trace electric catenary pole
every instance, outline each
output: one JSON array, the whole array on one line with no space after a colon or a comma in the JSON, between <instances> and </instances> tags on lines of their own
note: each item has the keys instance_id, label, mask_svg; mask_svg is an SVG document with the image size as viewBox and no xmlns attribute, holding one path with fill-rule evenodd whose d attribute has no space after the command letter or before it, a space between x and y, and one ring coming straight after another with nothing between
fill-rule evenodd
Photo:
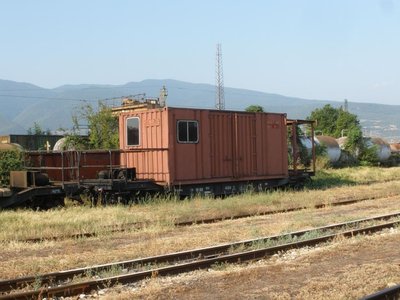
<instances>
[{"instance_id":1,"label":"electric catenary pole","mask_svg":"<svg viewBox=\"0 0 400 300\"><path fill-rule=\"evenodd\" d=\"M217 44L216 59L216 108L219 110L224 110L225 108L224 90L223 75L222 57L221 44Z\"/></svg>"}]
</instances>

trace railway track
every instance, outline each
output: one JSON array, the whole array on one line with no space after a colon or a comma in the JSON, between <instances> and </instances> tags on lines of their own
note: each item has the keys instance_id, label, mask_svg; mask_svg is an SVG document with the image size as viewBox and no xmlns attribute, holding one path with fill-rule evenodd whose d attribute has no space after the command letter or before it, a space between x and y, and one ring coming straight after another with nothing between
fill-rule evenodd
<instances>
[{"instance_id":1,"label":"railway track","mask_svg":"<svg viewBox=\"0 0 400 300\"><path fill-rule=\"evenodd\" d=\"M279 235L249 240L192 250L151 257L70 270L14 279L0 281L0 299L28 299L42 297L72 296L115 285L136 282L150 277L172 275L195 270L209 268L216 264L235 263L240 263L263 258L280 252L302 247L315 245L331 241L339 236L350 237L360 234L370 234L400 224L400 212L384 215L321 227ZM112 276L106 274L115 271L123 274ZM103 273L105 277L98 278Z\"/></svg>"},{"instance_id":2,"label":"railway track","mask_svg":"<svg viewBox=\"0 0 400 300\"><path fill-rule=\"evenodd\" d=\"M400 285L395 285L397 286L390 287L367 296L366 296L360 299L363 300L380 300L384 299L388 300L392 299L395 300L400 298Z\"/></svg>"},{"instance_id":3,"label":"railway track","mask_svg":"<svg viewBox=\"0 0 400 300\"><path fill-rule=\"evenodd\" d=\"M321 209L330 206L339 206L350 205L359 202L370 200L374 200L389 197L398 196L396 195L389 195L391 196L380 197L382 196L365 197L357 199L351 198L344 198L334 202L318 204L312 207L302 206L298 207L274 210L268 210L251 214L243 214L226 217L220 217L196 220L174 222L174 227L182 227L201 224L210 224L228 220L233 220L257 216L261 216L292 212L313 208L314 209ZM90 232L78 233L70 235L34 238L22 239L18 239L18 242L29 243L39 243L45 241L54 241L70 239L75 239L95 237L100 234L109 233L109 234L127 231L134 229L141 229L150 224L150 222L134 222L124 224L123 227L118 228L114 225L102 227L106 230L104 231Z\"/></svg>"}]
</instances>

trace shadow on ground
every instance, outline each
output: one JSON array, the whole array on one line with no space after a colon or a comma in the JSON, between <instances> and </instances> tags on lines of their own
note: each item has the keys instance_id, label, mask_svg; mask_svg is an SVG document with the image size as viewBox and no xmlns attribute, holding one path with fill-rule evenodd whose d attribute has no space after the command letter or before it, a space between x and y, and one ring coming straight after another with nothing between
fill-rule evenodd
<instances>
[{"instance_id":1,"label":"shadow on ground","mask_svg":"<svg viewBox=\"0 0 400 300\"><path fill-rule=\"evenodd\" d=\"M349 186L358 184L357 182L336 174L331 174L324 171L319 171L316 176L311 179L310 181L305 184L305 188L310 189L316 190L319 189L325 189L334 187Z\"/></svg>"}]
</instances>

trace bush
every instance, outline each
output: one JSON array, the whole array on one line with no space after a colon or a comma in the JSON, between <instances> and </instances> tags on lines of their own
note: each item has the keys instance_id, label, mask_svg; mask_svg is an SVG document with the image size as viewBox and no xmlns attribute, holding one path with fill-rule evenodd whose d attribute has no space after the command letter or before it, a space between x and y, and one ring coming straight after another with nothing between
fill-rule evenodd
<instances>
[{"instance_id":1,"label":"bush","mask_svg":"<svg viewBox=\"0 0 400 300\"><path fill-rule=\"evenodd\" d=\"M10 171L15 170L22 170L23 168L23 157L22 152L15 150L8 150L4 151L0 151L0 185L8 185L10 177L9 178L10 172Z\"/></svg>"},{"instance_id":2,"label":"bush","mask_svg":"<svg viewBox=\"0 0 400 300\"><path fill-rule=\"evenodd\" d=\"M364 148L359 157L360 165L365 166L375 166L379 164L379 160L377 154L377 146L375 145L373 146L368 148Z\"/></svg>"},{"instance_id":3,"label":"bush","mask_svg":"<svg viewBox=\"0 0 400 300\"><path fill-rule=\"evenodd\" d=\"M328 169L332 167L332 165L328 156L323 154L321 155L316 156L316 168L317 170Z\"/></svg>"}]
</instances>

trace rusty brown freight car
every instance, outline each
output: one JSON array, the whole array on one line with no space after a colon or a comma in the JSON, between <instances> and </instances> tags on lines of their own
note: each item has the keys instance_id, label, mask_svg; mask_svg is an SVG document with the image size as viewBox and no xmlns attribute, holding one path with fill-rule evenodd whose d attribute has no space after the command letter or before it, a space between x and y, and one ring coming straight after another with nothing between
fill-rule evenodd
<instances>
[{"instance_id":1,"label":"rusty brown freight car","mask_svg":"<svg viewBox=\"0 0 400 300\"><path fill-rule=\"evenodd\" d=\"M288 181L288 153L286 119L286 114L270 113L249 113L245 112L178 108L165 107L161 108L134 110L126 110L119 113L121 164L131 168L136 168L136 176L141 179L153 179L159 184L181 190L189 187L188 193L198 192L215 192L216 186L229 194L234 189L242 189L247 182L258 183L265 187L272 184L283 184Z\"/></svg>"},{"instance_id":2,"label":"rusty brown freight car","mask_svg":"<svg viewBox=\"0 0 400 300\"><path fill-rule=\"evenodd\" d=\"M73 181L79 181L97 178L100 171L105 170L112 169L120 167L120 150L91 150L89 151L57 151L53 152L35 151L27 152L27 167L31 170L41 171L47 173L49 177L52 181L62 182Z\"/></svg>"}]
</instances>

